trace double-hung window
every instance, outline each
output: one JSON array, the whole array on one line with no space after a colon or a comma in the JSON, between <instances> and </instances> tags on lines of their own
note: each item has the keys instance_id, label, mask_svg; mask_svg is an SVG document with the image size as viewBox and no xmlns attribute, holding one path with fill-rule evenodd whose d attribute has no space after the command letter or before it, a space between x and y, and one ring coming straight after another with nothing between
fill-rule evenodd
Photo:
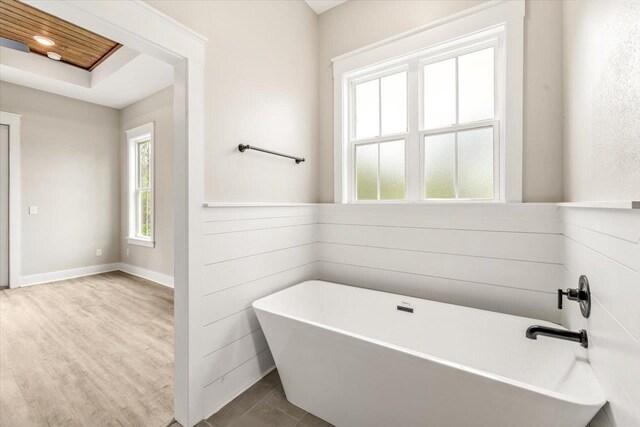
<instances>
[{"instance_id":1,"label":"double-hung window","mask_svg":"<svg viewBox=\"0 0 640 427\"><path fill-rule=\"evenodd\" d=\"M127 137L129 161L129 201L128 206L129 224L128 243L151 247L154 247L154 176L153 163L154 129L153 123L149 123L127 131Z\"/></svg>"},{"instance_id":2,"label":"double-hung window","mask_svg":"<svg viewBox=\"0 0 640 427\"><path fill-rule=\"evenodd\" d=\"M515 1L492 5L482 5L456 19L363 50L334 60L334 123L336 127L335 192L336 202L521 201L522 159L522 49L524 2Z\"/></svg>"},{"instance_id":3,"label":"double-hung window","mask_svg":"<svg viewBox=\"0 0 640 427\"><path fill-rule=\"evenodd\" d=\"M352 112L350 133L354 180L354 195L357 200L404 200L407 194L405 173L406 151L408 136L407 109L407 67L401 67L353 81L351 85Z\"/></svg>"},{"instance_id":4,"label":"double-hung window","mask_svg":"<svg viewBox=\"0 0 640 427\"><path fill-rule=\"evenodd\" d=\"M421 101L420 142L422 166L421 199L477 199L494 200L498 194L499 170L498 164L499 148L499 118L496 111L495 92L497 39L483 44L474 45L447 53L443 56L430 57L420 62Z\"/></svg>"}]
</instances>

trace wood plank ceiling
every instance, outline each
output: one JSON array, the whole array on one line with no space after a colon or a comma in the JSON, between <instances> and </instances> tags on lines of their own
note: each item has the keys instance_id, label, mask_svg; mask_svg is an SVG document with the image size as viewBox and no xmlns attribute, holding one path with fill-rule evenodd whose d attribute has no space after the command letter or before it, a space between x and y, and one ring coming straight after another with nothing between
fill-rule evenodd
<instances>
[{"instance_id":1,"label":"wood plank ceiling","mask_svg":"<svg viewBox=\"0 0 640 427\"><path fill-rule=\"evenodd\" d=\"M60 61L91 71L123 45L120 44L32 7L16 0L0 0L0 36L25 43L30 47L32 53L47 55L47 52L54 52L62 56ZM43 36L55 42L54 46L45 46L37 42L33 36Z\"/></svg>"}]
</instances>

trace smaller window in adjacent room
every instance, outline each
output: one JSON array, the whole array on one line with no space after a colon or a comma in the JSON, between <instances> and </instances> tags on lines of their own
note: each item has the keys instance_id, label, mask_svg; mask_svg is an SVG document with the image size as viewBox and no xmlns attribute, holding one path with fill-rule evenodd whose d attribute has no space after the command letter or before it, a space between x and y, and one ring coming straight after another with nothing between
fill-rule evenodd
<instances>
[{"instance_id":1,"label":"smaller window in adjacent room","mask_svg":"<svg viewBox=\"0 0 640 427\"><path fill-rule=\"evenodd\" d=\"M153 168L154 146L154 126L152 122L127 131L128 150L129 160L128 164L129 170L128 176L129 198L128 208L129 224L128 243L151 247L154 247L154 172Z\"/></svg>"}]
</instances>

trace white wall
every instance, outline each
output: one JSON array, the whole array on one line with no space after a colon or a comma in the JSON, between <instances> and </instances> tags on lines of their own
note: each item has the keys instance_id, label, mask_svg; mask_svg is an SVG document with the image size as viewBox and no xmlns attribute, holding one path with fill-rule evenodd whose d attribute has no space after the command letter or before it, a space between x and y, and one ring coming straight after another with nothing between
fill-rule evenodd
<instances>
[{"instance_id":1,"label":"white wall","mask_svg":"<svg viewBox=\"0 0 640 427\"><path fill-rule=\"evenodd\" d=\"M564 54L565 142L564 163L565 197L567 201L615 200L640 200L640 95L640 17L640 3L636 0L605 0L579 1L569 0L563 2L564 22Z\"/></svg>"},{"instance_id":2,"label":"white wall","mask_svg":"<svg viewBox=\"0 0 640 427\"><path fill-rule=\"evenodd\" d=\"M587 2L568 0L563 2L564 98L564 191L566 201L640 200L640 98L640 2L632 0L595 0ZM564 209L563 215L565 240L564 253L566 272L565 287L576 287L579 275L585 274L589 279L594 300L590 318L586 321L572 303L563 314L563 322L572 329L587 328L590 338L589 359L610 403L591 423L592 427L640 426L640 212L599 209Z\"/></svg>"},{"instance_id":3,"label":"white wall","mask_svg":"<svg viewBox=\"0 0 640 427\"><path fill-rule=\"evenodd\" d=\"M318 235L319 278L326 280L444 302L558 322L560 318L555 306L555 292L562 282L561 240L558 210L554 205L503 205L467 206L321 205Z\"/></svg>"},{"instance_id":4,"label":"white wall","mask_svg":"<svg viewBox=\"0 0 640 427\"><path fill-rule=\"evenodd\" d=\"M587 329L589 336L589 346L588 351L590 362L610 402L591 424L592 427L628 427L640 425L640 211L603 209L562 208L564 242L565 288L577 287L579 275L588 276L593 300L590 318L584 320L576 303L567 302L563 311L563 323L572 330Z\"/></svg>"},{"instance_id":5,"label":"white wall","mask_svg":"<svg viewBox=\"0 0 640 427\"><path fill-rule=\"evenodd\" d=\"M563 201L562 168L562 6L560 1L527 1L526 6L524 59L525 63L524 86L524 146L523 199L528 202ZM349 1L324 13L319 16L319 138L320 144L319 199L323 202L333 201L333 84L331 58L440 19L470 7L478 5L481 1Z\"/></svg>"},{"instance_id":6,"label":"white wall","mask_svg":"<svg viewBox=\"0 0 640 427\"><path fill-rule=\"evenodd\" d=\"M165 275L173 276L173 117L173 85L146 98L120 110L120 133L119 137L122 169L121 174L121 230L119 235L121 244L121 261L127 265L141 268ZM125 131L150 122L154 122L154 207L155 211L154 224L155 247L151 248L137 245L128 244L125 237L128 236L128 153L126 136Z\"/></svg>"},{"instance_id":7,"label":"white wall","mask_svg":"<svg viewBox=\"0 0 640 427\"><path fill-rule=\"evenodd\" d=\"M273 368L274 362L251 304L255 300L297 283L316 277L316 213L313 205L294 207L232 207L210 208L205 211L204 231L205 235L204 277L202 333L203 341L199 346L203 352L202 372L205 404L205 417L211 415Z\"/></svg>"},{"instance_id":8,"label":"white wall","mask_svg":"<svg viewBox=\"0 0 640 427\"><path fill-rule=\"evenodd\" d=\"M21 130L21 152L22 226L21 275L26 276L117 262L120 258L119 232L120 228L120 166L118 110L15 85L0 82L0 110L22 115ZM28 215L28 206L38 206L38 215ZM96 249L102 249L102 257L96 257Z\"/></svg>"},{"instance_id":9,"label":"white wall","mask_svg":"<svg viewBox=\"0 0 640 427\"><path fill-rule=\"evenodd\" d=\"M317 15L302 1L154 1L148 3L207 37L205 71L205 201L221 201L314 202L317 198L317 47ZM236 146L242 142L303 157L308 161L299 165L290 160L255 152L240 153Z\"/></svg>"}]
</instances>

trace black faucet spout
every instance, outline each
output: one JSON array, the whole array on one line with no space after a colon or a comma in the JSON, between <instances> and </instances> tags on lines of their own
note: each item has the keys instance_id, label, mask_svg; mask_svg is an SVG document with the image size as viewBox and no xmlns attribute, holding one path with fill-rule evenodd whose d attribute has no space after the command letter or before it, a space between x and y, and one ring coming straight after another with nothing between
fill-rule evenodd
<instances>
[{"instance_id":1,"label":"black faucet spout","mask_svg":"<svg viewBox=\"0 0 640 427\"><path fill-rule=\"evenodd\" d=\"M580 343L582 347L587 348L588 346L588 340L587 331L583 329L578 332L569 331L564 329L560 329L537 325L533 325L528 328L526 332L526 337L530 339L536 340L538 335L546 336Z\"/></svg>"}]
</instances>

